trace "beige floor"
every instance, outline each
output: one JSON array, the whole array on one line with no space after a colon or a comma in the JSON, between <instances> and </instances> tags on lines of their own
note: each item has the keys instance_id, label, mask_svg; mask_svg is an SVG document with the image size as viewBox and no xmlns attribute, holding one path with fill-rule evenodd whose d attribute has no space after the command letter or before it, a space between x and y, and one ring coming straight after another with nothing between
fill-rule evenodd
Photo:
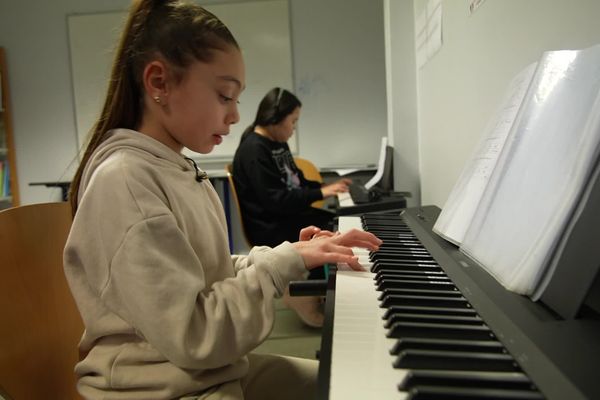
<instances>
[{"instance_id":1,"label":"beige floor","mask_svg":"<svg viewBox=\"0 0 600 400\"><path fill-rule=\"evenodd\" d=\"M273 353L312 359L316 359L316 352L320 349L321 335L321 329L308 327L299 319L295 312L285 307L279 299L276 304L276 318L274 328L269 338L254 351L258 353Z\"/></svg>"}]
</instances>

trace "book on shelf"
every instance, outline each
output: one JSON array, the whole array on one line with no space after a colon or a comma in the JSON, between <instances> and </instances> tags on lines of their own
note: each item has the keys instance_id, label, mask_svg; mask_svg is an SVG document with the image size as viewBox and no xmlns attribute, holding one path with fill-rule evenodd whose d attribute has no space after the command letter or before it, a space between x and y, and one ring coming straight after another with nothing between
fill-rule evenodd
<instances>
[{"instance_id":1,"label":"book on shelf","mask_svg":"<svg viewBox=\"0 0 600 400\"><path fill-rule=\"evenodd\" d=\"M3 84L2 75L2 71L0 71L0 112L4 111L3 92Z\"/></svg>"},{"instance_id":2,"label":"book on shelf","mask_svg":"<svg viewBox=\"0 0 600 400\"><path fill-rule=\"evenodd\" d=\"M0 197L5 197L4 190L4 176L5 172L4 168L5 160L0 160L0 184L1 182L0 189Z\"/></svg>"},{"instance_id":3,"label":"book on shelf","mask_svg":"<svg viewBox=\"0 0 600 400\"><path fill-rule=\"evenodd\" d=\"M535 66L529 66L513 79L504 102L488 126L479 145L460 176L433 228L436 233L459 246L461 251L479 264L508 289L538 299L542 294L561 252L561 243L569 232L569 225L580 216L580 211L588 205L590 188L596 181L600 147L600 45L585 49L552 51L545 52Z\"/></svg>"},{"instance_id":4,"label":"book on shelf","mask_svg":"<svg viewBox=\"0 0 600 400\"><path fill-rule=\"evenodd\" d=\"M3 197L7 197L11 196L10 179L10 169L9 164L7 160L6 160L2 163L4 164L3 168L2 187L2 195Z\"/></svg>"}]
</instances>

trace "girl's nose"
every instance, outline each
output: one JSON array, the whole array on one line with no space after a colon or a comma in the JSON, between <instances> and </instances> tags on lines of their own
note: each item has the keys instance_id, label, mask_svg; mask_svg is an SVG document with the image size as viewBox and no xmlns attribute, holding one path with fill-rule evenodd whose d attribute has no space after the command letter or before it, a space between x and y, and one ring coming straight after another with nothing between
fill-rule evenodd
<instances>
[{"instance_id":1,"label":"girl's nose","mask_svg":"<svg viewBox=\"0 0 600 400\"><path fill-rule=\"evenodd\" d=\"M229 125L235 124L239 121L240 117L237 105L234 105L232 111L228 113L226 119L226 123Z\"/></svg>"}]
</instances>

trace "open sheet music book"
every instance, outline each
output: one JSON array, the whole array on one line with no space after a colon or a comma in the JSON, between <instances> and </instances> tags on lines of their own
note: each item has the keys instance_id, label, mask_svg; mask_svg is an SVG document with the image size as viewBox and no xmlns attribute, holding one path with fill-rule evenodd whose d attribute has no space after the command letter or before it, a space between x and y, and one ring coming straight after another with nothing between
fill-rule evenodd
<instances>
[{"instance_id":1,"label":"open sheet music book","mask_svg":"<svg viewBox=\"0 0 600 400\"><path fill-rule=\"evenodd\" d=\"M457 245L461 244L486 187L510 132L526 92L530 84L537 64L530 65L513 78L506 92L503 100L486 127L484 134L474 153L464 168L432 230L447 240Z\"/></svg>"},{"instance_id":2,"label":"open sheet music book","mask_svg":"<svg viewBox=\"0 0 600 400\"><path fill-rule=\"evenodd\" d=\"M529 80L529 84L521 97L522 83L528 81L529 67L515 78L500 114L491 125L477 151L458 181L434 228L436 233L460 246L460 250L476 261L509 290L537 297L542 293L553 259L560 256L556 246L567 231L569 221L577 217L577 211L587 199L586 188L597 167L600 145L600 45L582 50L551 51L544 53ZM514 112L511 105L518 104L518 111ZM489 142L499 147L492 151Z\"/></svg>"}]
</instances>

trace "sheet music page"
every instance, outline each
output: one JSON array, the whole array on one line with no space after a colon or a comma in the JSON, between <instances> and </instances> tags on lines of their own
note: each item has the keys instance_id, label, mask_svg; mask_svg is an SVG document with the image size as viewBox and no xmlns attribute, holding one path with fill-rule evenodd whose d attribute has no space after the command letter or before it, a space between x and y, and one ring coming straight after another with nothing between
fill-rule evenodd
<instances>
[{"instance_id":1,"label":"sheet music page","mask_svg":"<svg viewBox=\"0 0 600 400\"><path fill-rule=\"evenodd\" d=\"M382 142L381 146L379 159L378 166L377 170L374 176L364 185L366 189L369 189L380 181L383 175L384 170L385 166L385 161L387 141L387 137L382 137Z\"/></svg>"},{"instance_id":2,"label":"sheet music page","mask_svg":"<svg viewBox=\"0 0 600 400\"><path fill-rule=\"evenodd\" d=\"M450 194L433 228L434 232L456 245L460 245L477 207L504 145L530 83L537 63L533 63L527 67L514 77L510 83L503 100L486 127L483 137L470 160L469 160Z\"/></svg>"},{"instance_id":3,"label":"sheet music page","mask_svg":"<svg viewBox=\"0 0 600 400\"><path fill-rule=\"evenodd\" d=\"M541 59L513 128L514 132L506 143L461 246L461 250L475 260L508 289L526 295L532 294L547 270L554 249L581 199L598 157L600 146L600 45L586 49L546 52Z\"/></svg>"}]
</instances>

